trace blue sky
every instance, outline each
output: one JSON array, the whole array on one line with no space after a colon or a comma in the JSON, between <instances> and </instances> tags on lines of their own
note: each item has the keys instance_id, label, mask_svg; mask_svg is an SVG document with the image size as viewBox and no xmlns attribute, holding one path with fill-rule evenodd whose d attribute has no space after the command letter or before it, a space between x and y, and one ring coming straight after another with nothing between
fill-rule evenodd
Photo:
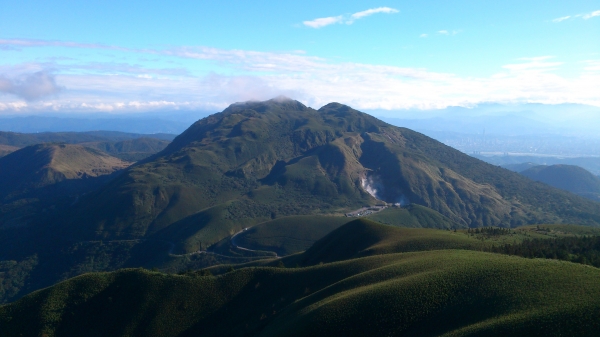
<instances>
[{"instance_id":1,"label":"blue sky","mask_svg":"<svg viewBox=\"0 0 600 337\"><path fill-rule=\"evenodd\" d=\"M331 101L338 101L360 109L426 109L494 103L579 103L600 106L600 1L361 1L175 1L0 1L0 114L24 114L52 112L140 113L157 110L219 110L236 101L270 98L282 94L317 108Z\"/></svg>"}]
</instances>

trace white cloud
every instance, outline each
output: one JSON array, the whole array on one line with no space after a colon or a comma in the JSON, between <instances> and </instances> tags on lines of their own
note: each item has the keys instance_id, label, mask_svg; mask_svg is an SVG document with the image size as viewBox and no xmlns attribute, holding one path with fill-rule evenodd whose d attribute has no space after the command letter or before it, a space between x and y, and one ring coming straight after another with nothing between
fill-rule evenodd
<instances>
[{"instance_id":1,"label":"white cloud","mask_svg":"<svg viewBox=\"0 0 600 337\"><path fill-rule=\"evenodd\" d=\"M372 15L378 13L384 13L389 14L398 13L399 11L393 8L385 7L377 7L379 8L374 8L352 14L351 17L354 19L358 19Z\"/></svg>"},{"instance_id":2,"label":"white cloud","mask_svg":"<svg viewBox=\"0 0 600 337\"><path fill-rule=\"evenodd\" d=\"M441 35L447 35L445 36L455 35L459 34L462 30L451 30L453 31L445 30L439 30L437 33Z\"/></svg>"},{"instance_id":3,"label":"white cloud","mask_svg":"<svg viewBox=\"0 0 600 337\"><path fill-rule=\"evenodd\" d=\"M587 60L583 62L588 65L583 68L587 71L594 72L600 72L600 60Z\"/></svg>"},{"instance_id":4,"label":"white cloud","mask_svg":"<svg viewBox=\"0 0 600 337\"><path fill-rule=\"evenodd\" d=\"M569 15L557 18L552 20L552 22L558 23L567 20L571 18L581 18L585 20L600 16L600 10L595 10L597 11L589 12L591 13L572 15L574 16Z\"/></svg>"},{"instance_id":5,"label":"white cloud","mask_svg":"<svg viewBox=\"0 0 600 337\"><path fill-rule=\"evenodd\" d=\"M62 88L56 84L54 75L47 71L42 70L31 73L24 73L12 78L5 75L0 75L0 92L17 96L28 101L31 101L39 99L43 97L56 94L62 90Z\"/></svg>"},{"instance_id":6,"label":"white cloud","mask_svg":"<svg viewBox=\"0 0 600 337\"><path fill-rule=\"evenodd\" d=\"M583 19L585 19L586 20L591 18L600 16L600 10L598 10L590 13L586 14L583 15Z\"/></svg>"},{"instance_id":7,"label":"white cloud","mask_svg":"<svg viewBox=\"0 0 600 337\"><path fill-rule=\"evenodd\" d=\"M564 16L562 17L551 20L556 23L557 23L567 20L571 18L571 16Z\"/></svg>"},{"instance_id":8,"label":"white cloud","mask_svg":"<svg viewBox=\"0 0 600 337\"><path fill-rule=\"evenodd\" d=\"M542 57L524 58L518 59L521 61L526 61L521 63L504 65L502 68L515 72L531 71L540 72L546 72L558 69L559 65L560 66L564 64L561 62L549 62L548 60L552 59L552 56L540 56Z\"/></svg>"},{"instance_id":9,"label":"white cloud","mask_svg":"<svg viewBox=\"0 0 600 337\"><path fill-rule=\"evenodd\" d=\"M427 38L428 36L429 35L425 33L423 34L422 34L418 37L423 38Z\"/></svg>"},{"instance_id":10,"label":"white cloud","mask_svg":"<svg viewBox=\"0 0 600 337\"><path fill-rule=\"evenodd\" d=\"M329 25L341 22L343 20L343 16L334 16L336 17L331 17L319 18L309 21L303 21L303 25L313 28L320 28Z\"/></svg>"},{"instance_id":11,"label":"white cloud","mask_svg":"<svg viewBox=\"0 0 600 337\"><path fill-rule=\"evenodd\" d=\"M352 24L356 20L379 13L390 14L396 13L400 12L396 9L387 7L377 7L379 8L374 8L363 11L357 12L348 16L349 15L343 15L320 18L303 22L304 25L313 28L321 28L330 25L338 23Z\"/></svg>"},{"instance_id":12,"label":"white cloud","mask_svg":"<svg viewBox=\"0 0 600 337\"><path fill-rule=\"evenodd\" d=\"M261 100L283 95L297 99L310 106L319 107L334 100L362 109L443 108L449 106L471 106L484 102L580 103L600 106L600 97L596 94L600 83L599 61L581 63L583 70L579 75L568 77L559 75L564 63L550 56L522 58L498 68L496 75L484 77L464 77L453 74L429 71L424 69L360 63L344 62L295 53L277 53L197 47L182 47L161 50L139 50L134 52L173 58L184 58L218 63L223 72L234 75L212 73L199 77L177 69L152 69L121 63L100 63L78 64L58 60L56 64L24 64L17 66L0 66L0 73L14 79L21 74L31 74L50 68L54 69L55 82L67 88L58 96L43 96L35 101L26 101L21 97L13 95L0 95L0 109L4 114L40 112L54 110L63 112L76 111L100 111L114 113L140 113L153 110L219 110L236 101Z\"/></svg>"}]
</instances>

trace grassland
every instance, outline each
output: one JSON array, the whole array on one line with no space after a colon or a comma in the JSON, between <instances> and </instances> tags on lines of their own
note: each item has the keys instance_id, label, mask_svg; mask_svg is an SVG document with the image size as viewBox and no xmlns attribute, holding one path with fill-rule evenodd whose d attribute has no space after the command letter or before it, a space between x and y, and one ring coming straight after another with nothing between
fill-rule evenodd
<instances>
[{"instance_id":1,"label":"grassland","mask_svg":"<svg viewBox=\"0 0 600 337\"><path fill-rule=\"evenodd\" d=\"M358 220L339 228L321 240L304 254L305 266L296 268L246 267L217 276L201 276L202 272L173 275L139 269L127 269L115 272L86 274L29 295L13 304L0 307L0 323L4 336L198 336L330 336L335 335L354 336L377 335L402 336L502 336L511 335L544 336L592 336L600 328L597 314L600 310L600 269L561 261L523 258L455 248L477 244L478 240L459 232L424 229L404 229L380 225L364 220ZM346 242L353 234L364 238L371 244L355 247L364 253L349 253L348 247L331 243Z\"/></svg>"},{"instance_id":2,"label":"grassland","mask_svg":"<svg viewBox=\"0 0 600 337\"><path fill-rule=\"evenodd\" d=\"M417 228L436 228L440 229L455 228L460 228L465 226L453 221L439 213L427 207L415 204L412 204L404 208L392 207L368 216L369 219L385 224L402 227Z\"/></svg>"},{"instance_id":3,"label":"grassland","mask_svg":"<svg viewBox=\"0 0 600 337\"><path fill-rule=\"evenodd\" d=\"M333 230L352 220L339 216L315 216L293 216L281 218L266 222L255 226L240 234L235 237L235 244L239 246L256 250L271 251L276 252L279 256L283 256L304 251L317 241Z\"/></svg>"}]
</instances>

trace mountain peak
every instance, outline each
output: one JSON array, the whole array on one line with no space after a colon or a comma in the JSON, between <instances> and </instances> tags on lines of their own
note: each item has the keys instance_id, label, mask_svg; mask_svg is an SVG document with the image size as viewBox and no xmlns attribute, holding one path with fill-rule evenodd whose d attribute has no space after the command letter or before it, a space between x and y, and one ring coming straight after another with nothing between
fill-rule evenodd
<instances>
[{"instance_id":1,"label":"mountain peak","mask_svg":"<svg viewBox=\"0 0 600 337\"><path fill-rule=\"evenodd\" d=\"M241 110L253 110L260 113L265 112L276 110L293 111L304 111L310 109L300 102L287 97L282 95L280 95L272 99L264 101L250 101L233 103L227 108L222 112L237 112Z\"/></svg>"}]
</instances>

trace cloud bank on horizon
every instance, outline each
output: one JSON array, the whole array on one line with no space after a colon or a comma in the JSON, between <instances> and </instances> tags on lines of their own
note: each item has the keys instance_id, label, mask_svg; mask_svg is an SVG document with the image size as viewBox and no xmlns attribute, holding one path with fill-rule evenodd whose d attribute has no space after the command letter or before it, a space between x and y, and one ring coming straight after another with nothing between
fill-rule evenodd
<instances>
[{"instance_id":1,"label":"cloud bank on horizon","mask_svg":"<svg viewBox=\"0 0 600 337\"><path fill-rule=\"evenodd\" d=\"M209 21L222 7L206 8L206 21L193 16L179 21L207 24L199 27L210 33L190 38L176 30L166 32L162 41L149 32L156 25L147 20L135 22L136 16L119 21L121 34L107 34L101 38L89 38L83 25L81 36L67 37L78 32L70 26L46 36L35 30L20 37L0 36L0 115L54 112L75 112L140 113L156 110L221 110L233 102L270 99L282 94L317 108L334 100L363 110L440 109L450 106L470 107L485 103L541 103L546 104L577 103L600 107L600 46L588 43L597 35L593 33L599 22L600 10L559 7L536 22L528 21L532 32L548 31L543 34L527 36L521 25L508 32L507 27L482 26L476 14L462 12L473 7L466 1L463 8L455 4L433 12L427 4L402 7L367 6L331 17L318 17L309 5L298 5L297 11L287 9L278 13L291 16L257 23L250 15L226 17L233 28L228 32L220 21ZM516 19L509 5L503 16L497 7L487 9L488 21L510 23ZM7 34L13 25L22 30L26 28L17 20L10 24L0 22L0 34ZM103 14L91 8L84 23L91 26L96 16L103 20ZM148 10L161 15L174 9L159 6ZM339 14L340 3L318 11ZM248 7L243 10L262 14L266 8ZM109 29L102 20L93 32ZM344 25L344 29L319 29L335 24ZM258 33L261 24L272 36ZM543 44L544 39L551 40L553 44ZM129 14L137 13L134 5ZM178 23L169 20L169 27ZM215 41L208 38L217 34Z\"/></svg>"}]
</instances>

